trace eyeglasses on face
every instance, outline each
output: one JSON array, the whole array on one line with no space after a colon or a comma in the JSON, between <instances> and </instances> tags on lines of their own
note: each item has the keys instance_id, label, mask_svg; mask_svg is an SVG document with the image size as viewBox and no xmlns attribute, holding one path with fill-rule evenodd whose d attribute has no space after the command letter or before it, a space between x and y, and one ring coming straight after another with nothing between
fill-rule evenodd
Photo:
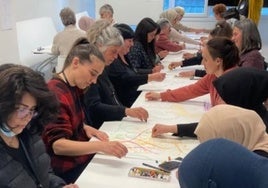
<instances>
[{"instance_id":1,"label":"eyeglasses on face","mask_svg":"<svg viewBox=\"0 0 268 188\"><path fill-rule=\"evenodd\" d=\"M17 116L19 119L23 119L30 116L32 118L37 116L38 115L38 111L37 113L36 109L31 109L23 107L19 107L16 109L17 115Z\"/></svg>"}]
</instances>

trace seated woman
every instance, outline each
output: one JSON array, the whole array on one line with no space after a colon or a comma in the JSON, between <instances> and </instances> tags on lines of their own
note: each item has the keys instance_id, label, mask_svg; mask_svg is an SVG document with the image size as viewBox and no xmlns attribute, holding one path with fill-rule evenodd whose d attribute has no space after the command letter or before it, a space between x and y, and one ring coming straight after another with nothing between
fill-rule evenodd
<instances>
[{"instance_id":1,"label":"seated woman","mask_svg":"<svg viewBox=\"0 0 268 188\"><path fill-rule=\"evenodd\" d=\"M240 107L248 109L253 110L261 117L267 128L268 126L268 113L263 103L268 97L268 75L267 71L246 67L242 68L235 69L223 75L214 81L213 84L218 93L224 102L231 105L235 105ZM165 125L161 124L156 124L153 130L153 136L157 136L164 133L169 132L178 134L180 136L196 136L193 131L196 129L197 123L193 123L191 124Z\"/></svg>"},{"instance_id":2,"label":"seated woman","mask_svg":"<svg viewBox=\"0 0 268 188\"><path fill-rule=\"evenodd\" d=\"M84 102L87 115L87 122L90 123L91 122L94 127L98 129L104 121L111 121L120 120L125 117L128 116L138 119L142 121L146 121L148 117L148 113L147 110L141 107L137 107L131 108L124 106L118 98L116 91L108 75L108 68L111 63L118 57L118 53L124 42L122 37L119 31L114 27L106 20L98 20L88 31L88 38L90 42L96 46L98 46L103 55L105 59L105 68L102 73L99 77L96 83L89 87L85 93Z\"/></svg>"},{"instance_id":3,"label":"seated woman","mask_svg":"<svg viewBox=\"0 0 268 188\"><path fill-rule=\"evenodd\" d=\"M197 127L194 132L197 136L198 140L202 143L208 140L216 138L224 138L233 141L242 145L248 149L260 155L268 158L268 135L266 132L266 127L264 123L258 114L254 111L231 105L223 104L216 106L212 108L203 115L199 122Z\"/></svg>"},{"instance_id":4,"label":"seated woman","mask_svg":"<svg viewBox=\"0 0 268 188\"><path fill-rule=\"evenodd\" d=\"M138 87L143 84L147 83L151 81L162 81L165 77L165 73L160 73L160 72L148 74L140 74L134 71L129 63L128 64L129 60L126 55L127 55L129 51L133 44L134 33L130 26L126 24L115 24L114 26L119 30L121 34L124 39L124 44L120 49L118 54L118 58L114 60L112 64L107 67L108 71L107 71L110 79L114 87L118 97L124 106L130 107L136 99L140 93L140 91L137 91Z\"/></svg>"},{"instance_id":5,"label":"seated woman","mask_svg":"<svg viewBox=\"0 0 268 188\"><path fill-rule=\"evenodd\" d=\"M185 49L185 45L180 45L179 43L171 41L169 38L169 35L171 30L171 26L170 21L164 18L160 18L157 22L158 25L159 23L160 29L160 33L155 42L156 52L157 53L163 50L166 50L170 52L177 52L183 49Z\"/></svg>"},{"instance_id":6,"label":"seated woman","mask_svg":"<svg viewBox=\"0 0 268 188\"><path fill-rule=\"evenodd\" d=\"M65 59L67 56L74 43L78 38L82 37L86 37L86 35L85 31L81 30L76 27L76 20L75 13L71 9L67 7L68 8L63 8L60 13L60 17L62 22L65 27L64 30L56 34L55 38L54 36L51 52L55 55L59 55L58 62L56 69L57 72L60 72L63 66Z\"/></svg>"},{"instance_id":7,"label":"seated woman","mask_svg":"<svg viewBox=\"0 0 268 188\"><path fill-rule=\"evenodd\" d=\"M257 155L237 143L224 139L213 139L199 145L184 158L179 168L178 173L179 184L181 188L220 188L218 187L227 188L264 188L268 187L268 159Z\"/></svg>"},{"instance_id":8,"label":"seated woman","mask_svg":"<svg viewBox=\"0 0 268 188\"><path fill-rule=\"evenodd\" d=\"M12 64L5 64L0 66L0 115L1 119L0 128L0 165L1 169L0 178L0 187L7 187L11 188L20 187L45 187L56 188L60 187L67 188L78 188L78 186L73 184L67 185L64 180L55 175L50 165L50 158L46 152L44 144L40 136L45 124L53 120L58 112L58 103L54 94L50 92L43 77L28 67Z\"/></svg>"},{"instance_id":9,"label":"seated woman","mask_svg":"<svg viewBox=\"0 0 268 188\"><path fill-rule=\"evenodd\" d=\"M173 69L179 66L183 67L188 66L197 65L201 65L203 59L202 56L201 51L195 54L185 53L183 54L184 60L179 62L171 62L169 65L169 69ZM225 21L221 21L217 22L214 29L209 33L208 40L215 37L226 37L231 39L232 35L232 29L230 25ZM193 76L202 77L207 73L203 70L200 70L196 69L198 70L183 71L179 73L179 76L184 77L191 77ZM205 40L201 42L204 44L207 41Z\"/></svg>"},{"instance_id":10,"label":"seated woman","mask_svg":"<svg viewBox=\"0 0 268 188\"><path fill-rule=\"evenodd\" d=\"M233 31L233 35L232 39L235 43L239 50L240 54L240 59L239 66L242 67L254 67L261 70L265 69L265 65L264 58L259 51L262 47L262 43L260 34L256 25L252 20L248 19L245 19L238 21L234 24Z\"/></svg>"},{"instance_id":11,"label":"seated woman","mask_svg":"<svg viewBox=\"0 0 268 188\"><path fill-rule=\"evenodd\" d=\"M217 21L225 21L224 16L223 18L223 13L225 13L227 9L225 4L221 3L217 4L216 3L213 7L213 10L214 16Z\"/></svg>"},{"instance_id":12,"label":"seated woman","mask_svg":"<svg viewBox=\"0 0 268 188\"><path fill-rule=\"evenodd\" d=\"M177 16L177 23L175 23L173 27L179 32L179 31L188 32L196 32L194 33L208 32L206 33L210 32L210 30L204 29L193 28L186 26L179 22L182 20L182 19L185 13L184 8L179 6L175 6L177 7L174 7L175 12L176 10Z\"/></svg>"},{"instance_id":13,"label":"seated woman","mask_svg":"<svg viewBox=\"0 0 268 188\"><path fill-rule=\"evenodd\" d=\"M163 67L162 66L158 60L157 55L155 51L155 38L156 36L160 31L159 25L150 18L144 18L138 23L134 36L134 44L130 51L127 55L129 60L131 60L129 62L135 71L139 73L147 73L145 74L151 73L160 72ZM168 53L168 51L165 51L164 55L160 57L160 59L165 57Z\"/></svg>"},{"instance_id":14,"label":"seated woman","mask_svg":"<svg viewBox=\"0 0 268 188\"><path fill-rule=\"evenodd\" d=\"M88 124L85 123L85 116L83 100L84 94L84 90L93 83L96 83L98 77L102 72L104 68L104 58L102 54L95 45L89 44L85 38L80 38L74 45L67 57L62 71L54 76L48 83L49 89L55 93L60 104L60 109L56 119L45 126L42 136L51 159L51 164L56 174L62 178L67 182L75 182L84 169L90 161L96 152L101 152L121 158L121 157L125 156L128 151L124 145L116 141L110 141L107 134L94 128ZM93 137L97 137L96 141L88 141Z\"/></svg>"},{"instance_id":15,"label":"seated woman","mask_svg":"<svg viewBox=\"0 0 268 188\"><path fill-rule=\"evenodd\" d=\"M174 28L174 25L177 24L178 20L178 15L176 11L172 9L169 9L164 11L159 15L160 19L163 18L168 19L172 27L171 28L170 35L169 33L169 38L171 41L179 43L180 42L188 43L189 44L200 45L200 42L191 38L187 37L187 36L182 34Z\"/></svg>"},{"instance_id":16,"label":"seated woman","mask_svg":"<svg viewBox=\"0 0 268 188\"><path fill-rule=\"evenodd\" d=\"M217 91L221 97L225 102L225 103L234 105L253 110L257 112L264 122L266 126L268 132L268 112L265 107L263 103L265 102L268 97L268 72L265 70L261 70L253 68L247 67L242 67L232 71L215 80L213 84Z\"/></svg>"}]
</instances>

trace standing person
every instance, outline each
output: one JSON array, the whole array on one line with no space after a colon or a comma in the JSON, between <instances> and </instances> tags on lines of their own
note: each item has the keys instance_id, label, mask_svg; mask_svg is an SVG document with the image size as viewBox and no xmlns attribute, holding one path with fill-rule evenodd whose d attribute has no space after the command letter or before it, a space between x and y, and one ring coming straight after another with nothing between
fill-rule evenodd
<instances>
[{"instance_id":1,"label":"standing person","mask_svg":"<svg viewBox=\"0 0 268 188\"><path fill-rule=\"evenodd\" d=\"M67 56L74 43L78 38L82 37L86 37L86 33L82 30L78 29L76 26L76 19L75 14L71 8L67 7L61 10L59 15L64 26L65 26L64 30L56 34L55 38L54 36L51 52L55 55L59 55L58 59L57 72L60 72L63 66L65 59Z\"/></svg>"},{"instance_id":2,"label":"standing person","mask_svg":"<svg viewBox=\"0 0 268 188\"><path fill-rule=\"evenodd\" d=\"M262 47L262 43L261 39L260 34L256 25L252 20L248 19L245 19L235 22L233 29L233 35L232 40L234 41L240 52L240 59L239 66L244 67L253 67L264 70L265 66L264 58L259 51Z\"/></svg>"},{"instance_id":3,"label":"standing person","mask_svg":"<svg viewBox=\"0 0 268 188\"><path fill-rule=\"evenodd\" d=\"M133 44L134 33L130 26L126 24L115 24L114 26L119 30L121 34L124 39L124 43L122 47L121 47L119 51L118 58L114 60L112 64L108 67L108 71L109 77L111 81L114 86L117 93L119 99L124 106L130 107L136 99L141 92L137 90L140 85L145 84L151 81L162 81L165 77L165 73L160 73L160 72L148 74L140 74L134 71L129 63L129 60L127 56L128 53Z\"/></svg>"},{"instance_id":4,"label":"standing person","mask_svg":"<svg viewBox=\"0 0 268 188\"><path fill-rule=\"evenodd\" d=\"M0 87L1 91L0 96L0 157L1 158L0 163L1 168L0 173L0 187L8 187L12 188L21 187L45 187L56 188L60 187L71 188L77 188L78 186L72 184L68 185L60 178L55 175L54 174L50 166L50 159L45 150L45 147L40 135L44 125L54 119L58 111L58 104L55 95L48 90L46 83L43 77L29 68L18 65L6 64L0 66Z\"/></svg>"},{"instance_id":5,"label":"standing person","mask_svg":"<svg viewBox=\"0 0 268 188\"><path fill-rule=\"evenodd\" d=\"M215 188L219 187L226 188L264 188L268 187L268 176L267 172L268 168L268 159L257 155L237 143L224 139L213 139L199 145L185 157L180 165L178 173L180 186L182 188L208 188L206 187Z\"/></svg>"},{"instance_id":6,"label":"standing person","mask_svg":"<svg viewBox=\"0 0 268 188\"><path fill-rule=\"evenodd\" d=\"M128 116L136 118L142 121L146 121L148 117L148 113L145 109L141 107L131 108L124 106L118 98L116 92L112 83L109 78L108 73L109 65L118 57L118 53L124 42L120 32L107 21L105 20L98 20L88 31L88 38L91 43L99 47L100 51L102 52L105 59L105 68L101 76L98 78L97 83L94 84L86 91L84 100L86 108L86 113L88 114L87 119L88 122L92 121L93 126L98 129L104 121L120 120L124 117Z\"/></svg>"},{"instance_id":7,"label":"standing person","mask_svg":"<svg viewBox=\"0 0 268 188\"><path fill-rule=\"evenodd\" d=\"M84 90L93 83L96 83L97 78L102 72L104 68L104 59L102 54L94 45L88 44L87 40L82 38L77 41L71 50L66 59L62 72L59 73L48 82L49 89L55 93L60 103L60 112L56 120L46 125L43 135L43 139L46 145L48 153L50 154L52 162L51 163L55 173L61 177L67 182L75 182L83 170L96 152L102 152L106 154L113 155L119 158L125 156L127 152L127 148L119 142L113 141L109 141L108 135L105 133L85 124L85 117L83 101L84 94ZM93 137L97 137L98 141L90 141L88 140Z\"/></svg>"},{"instance_id":8,"label":"standing person","mask_svg":"<svg viewBox=\"0 0 268 188\"><path fill-rule=\"evenodd\" d=\"M101 19L105 19L111 23L111 24L115 24L115 20L113 18L114 12L113 7L109 4L104 4L104 5L100 7L99 12L100 17Z\"/></svg>"},{"instance_id":9,"label":"standing person","mask_svg":"<svg viewBox=\"0 0 268 188\"><path fill-rule=\"evenodd\" d=\"M157 58L155 51L155 38L156 36L160 31L159 25L150 18L143 18L138 24L136 30L135 29L134 41L134 45L130 50L130 51L127 55L130 61L131 62L129 62L136 71L140 73L151 73L160 72L163 66L159 65L159 62L156 62ZM160 57L160 59L165 57L168 53L168 51L167 50L163 57Z\"/></svg>"}]
</instances>

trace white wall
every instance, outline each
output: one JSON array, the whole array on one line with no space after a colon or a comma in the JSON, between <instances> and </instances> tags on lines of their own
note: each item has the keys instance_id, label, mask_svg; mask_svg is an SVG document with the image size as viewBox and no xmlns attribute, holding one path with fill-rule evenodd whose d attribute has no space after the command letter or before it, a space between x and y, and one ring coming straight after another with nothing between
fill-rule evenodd
<instances>
[{"instance_id":1,"label":"white wall","mask_svg":"<svg viewBox=\"0 0 268 188\"><path fill-rule=\"evenodd\" d=\"M58 32L62 29L62 25L58 15L61 9L66 6L70 6L76 13L84 11L88 11L90 16L99 18L98 10L101 5L108 3L112 5L115 11L115 20L118 22L123 22L131 25L135 25L144 17L150 17L157 21L159 15L162 10L162 0L92 0L24 0L10 0L11 4L11 13L12 29L10 30L0 31L0 64L10 62L19 63L18 49L15 24L18 20L19 21L46 16L48 16L52 18ZM214 18L187 18L187 13L186 16L183 20L183 23L195 27L199 27L212 28L215 23ZM268 26L268 17L261 19L259 26L259 28L262 38L264 46L263 55L268 54L268 35L266 34ZM96 10L96 15L89 10L94 9Z\"/></svg>"},{"instance_id":2,"label":"white wall","mask_svg":"<svg viewBox=\"0 0 268 188\"><path fill-rule=\"evenodd\" d=\"M10 17L12 29L8 30L0 30L0 64L7 63L7 62L14 63L20 63L17 40L16 31L16 22L35 18L44 17L51 17L55 25L57 31L60 31L63 27L61 21L59 17L59 13L61 9L67 6L71 7L76 13L80 12L85 10L89 12L91 5L95 10L95 5L94 0L35 0L9 0L10 4L10 9L11 13ZM31 41L31 38L27 39Z\"/></svg>"}]
</instances>

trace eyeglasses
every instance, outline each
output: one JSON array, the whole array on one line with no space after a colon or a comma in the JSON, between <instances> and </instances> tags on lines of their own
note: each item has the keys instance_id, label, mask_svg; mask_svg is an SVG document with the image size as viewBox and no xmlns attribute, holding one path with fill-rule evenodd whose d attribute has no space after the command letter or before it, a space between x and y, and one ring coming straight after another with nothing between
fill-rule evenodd
<instances>
[{"instance_id":1,"label":"eyeglasses","mask_svg":"<svg viewBox=\"0 0 268 188\"><path fill-rule=\"evenodd\" d=\"M29 116L32 118L37 116L38 114L38 112L34 109L30 109L22 107L20 107L16 109L17 115L17 116L19 119L23 119Z\"/></svg>"}]
</instances>

